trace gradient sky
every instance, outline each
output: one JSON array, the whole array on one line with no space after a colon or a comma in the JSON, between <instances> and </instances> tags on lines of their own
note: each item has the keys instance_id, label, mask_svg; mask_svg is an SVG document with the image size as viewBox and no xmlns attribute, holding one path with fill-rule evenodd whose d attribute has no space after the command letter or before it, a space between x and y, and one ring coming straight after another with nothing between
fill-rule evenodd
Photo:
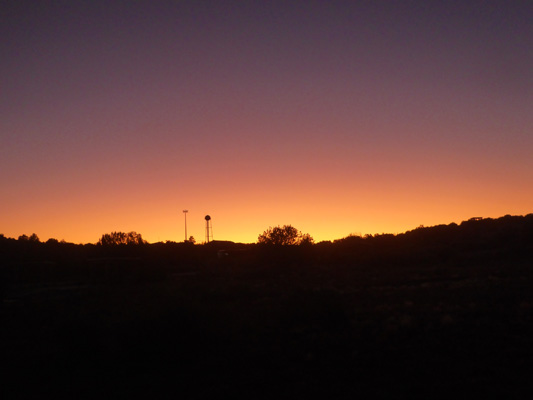
<instances>
[{"instance_id":1,"label":"gradient sky","mask_svg":"<svg viewBox=\"0 0 533 400\"><path fill-rule=\"evenodd\" d=\"M104 232L137 230L147 241L184 240L183 209L188 209L188 234L204 241L204 214L212 215L214 239L253 242L269 226L291 224L319 241L341 238L351 233L398 233L418 226L457 222L473 217L498 217L506 214L521 215L533 212L533 5L526 1L208 1L3 1L0 10L0 232L9 237L36 232L42 241L51 237L77 243L95 243Z\"/></svg>"}]
</instances>

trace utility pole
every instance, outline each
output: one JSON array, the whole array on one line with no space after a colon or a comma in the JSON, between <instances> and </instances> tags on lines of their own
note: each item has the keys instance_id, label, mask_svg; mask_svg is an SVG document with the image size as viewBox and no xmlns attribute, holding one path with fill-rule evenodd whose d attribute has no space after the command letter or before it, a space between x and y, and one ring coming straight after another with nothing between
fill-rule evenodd
<instances>
[{"instance_id":1,"label":"utility pole","mask_svg":"<svg viewBox=\"0 0 533 400\"><path fill-rule=\"evenodd\" d=\"M186 243L188 239L187 238L187 226L186 217L188 210L183 210L185 221L185 241Z\"/></svg>"}]
</instances>

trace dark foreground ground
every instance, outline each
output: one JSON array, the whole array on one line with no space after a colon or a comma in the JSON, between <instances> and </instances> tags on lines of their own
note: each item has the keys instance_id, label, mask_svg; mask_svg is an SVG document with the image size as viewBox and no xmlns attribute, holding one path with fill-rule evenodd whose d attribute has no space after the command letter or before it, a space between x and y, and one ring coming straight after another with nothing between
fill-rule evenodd
<instances>
[{"instance_id":1,"label":"dark foreground ground","mask_svg":"<svg viewBox=\"0 0 533 400\"><path fill-rule=\"evenodd\" d=\"M533 363L533 268L528 257L510 260L429 263L413 266L391 266L386 263L359 266L347 264L309 265L302 259L288 264L272 262L252 265L248 263L214 262L199 266L147 266L137 259L106 259L77 276L57 274L51 278L40 269L39 280L31 279L31 270L5 287L1 310L1 339L2 365L8 372L2 375L3 399L66 396L73 398L113 398L139 396L204 399L221 397L267 399L288 397L355 398L471 398L490 395L506 398L531 398L533 383L530 367Z\"/></svg>"}]
</instances>

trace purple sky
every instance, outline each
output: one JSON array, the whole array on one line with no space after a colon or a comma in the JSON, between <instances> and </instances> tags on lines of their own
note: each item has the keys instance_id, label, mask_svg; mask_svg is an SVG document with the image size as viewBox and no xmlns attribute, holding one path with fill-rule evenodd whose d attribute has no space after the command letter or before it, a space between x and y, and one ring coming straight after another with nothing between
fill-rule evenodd
<instances>
[{"instance_id":1,"label":"purple sky","mask_svg":"<svg viewBox=\"0 0 533 400\"><path fill-rule=\"evenodd\" d=\"M268 225L291 224L320 240L337 238L353 233L399 232L423 224L458 222L473 216L497 217L507 213L525 214L533 211L533 96L533 5L526 1L119 1L4 1L0 7L0 184L0 233L14 237L35 232L43 239L54 237L79 242L95 242L101 234L115 230L136 230L149 240L182 240L182 208L190 209L190 233L203 240L203 214L212 214L215 238L253 242Z\"/></svg>"}]
</instances>

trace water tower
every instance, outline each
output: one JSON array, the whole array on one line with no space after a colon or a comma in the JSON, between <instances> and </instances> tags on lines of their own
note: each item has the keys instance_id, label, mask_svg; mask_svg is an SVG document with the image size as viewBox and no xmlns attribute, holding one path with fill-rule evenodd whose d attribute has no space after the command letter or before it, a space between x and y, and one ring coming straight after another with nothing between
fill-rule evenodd
<instances>
[{"instance_id":1,"label":"water tower","mask_svg":"<svg viewBox=\"0 0 533 400\"><path fill-rule=\"evenodd\" d=\"M206 223L205 234L205 242L208 243L211 241L209 240L213 240L212 227L211 223L211 219L210 215L206 215L205 218Z\"/></svg>"}]
</instances>

